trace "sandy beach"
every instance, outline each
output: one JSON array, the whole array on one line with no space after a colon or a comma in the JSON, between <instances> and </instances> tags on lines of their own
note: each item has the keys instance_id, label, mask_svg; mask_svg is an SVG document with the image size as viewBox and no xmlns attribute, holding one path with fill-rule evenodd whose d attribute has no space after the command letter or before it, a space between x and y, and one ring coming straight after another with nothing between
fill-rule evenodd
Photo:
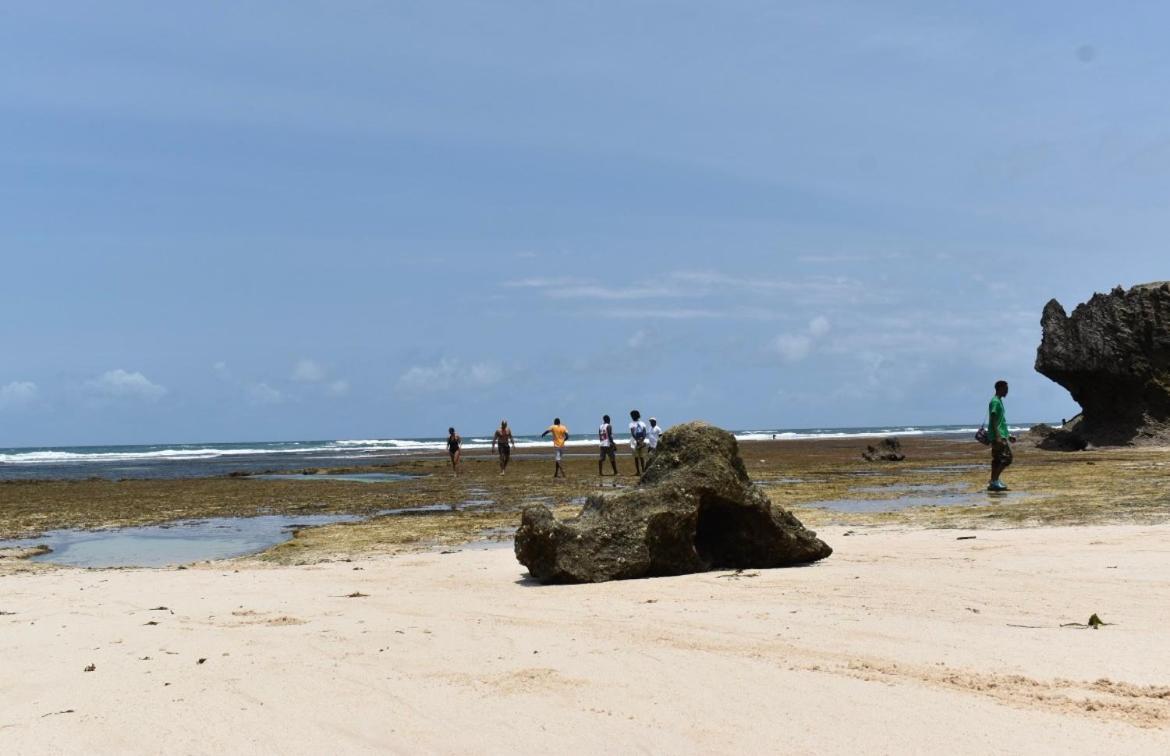
<instances>
[{"instance_id":1,"label":"sandy beach","mask_svg":"<svg viewBox=\"0 0 1170 756\"><path fill-rule=\"evenodd\" d=\"M380 555L295 568L248 561L213 563L184 570L55 570L0 577L0 749L7 753L104 752L600 752L1049 752L1164 753L1170 750L1170 682L1164 664L1170 620L1170 526L1115 525L991 530L820 529L836 551L830 559L806 568L705 574L593 585L543 586L528 581L509 549L466 547L456 552ZM1096 630L1063 624L1085 622L1093 612L1108 624Z\"/></svg>"}]
</instances>

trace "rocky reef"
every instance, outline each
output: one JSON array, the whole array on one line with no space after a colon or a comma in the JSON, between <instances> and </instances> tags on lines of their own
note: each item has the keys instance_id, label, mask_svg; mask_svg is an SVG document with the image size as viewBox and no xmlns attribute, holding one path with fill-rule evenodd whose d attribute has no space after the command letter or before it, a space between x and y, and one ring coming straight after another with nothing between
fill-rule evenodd
<instances>
[{"instance_id":1,"label":"rocky reef","mask_svg":"<svg viewBox=\"0 0 1170 756\"><path fill-rule=\"evenodd\" d=\"M525 508L515 539L515 555L534 577L543 582L598 582L619 579L685 574L719 568L772 568L812 562L829 556L833 550L785 510L772 504L768 497L750 481L733 435L707 423L692 422L670 428L664 435L639 485L622 493L590 495L578 517L560 522L543 505Z\"/></svg>"},{"instance_id":2,"label":"rocky reef","mask_svg":"<svg viewBox=\"0 0 1170 756\"><path fill-rule=\"evenodd\" d=\"M1137 285L1125 291L1119 287L1107 294L1095 294L1089 301L1076 307L1070 316L1056 299L1048 302L1042 316L1043 339L1037 353L1036 370L1067 389L1084 411L1074 430L1080 441L1097 445L1119 445L1170 441L1170 281Z\"/></svg>"}]
</instances>

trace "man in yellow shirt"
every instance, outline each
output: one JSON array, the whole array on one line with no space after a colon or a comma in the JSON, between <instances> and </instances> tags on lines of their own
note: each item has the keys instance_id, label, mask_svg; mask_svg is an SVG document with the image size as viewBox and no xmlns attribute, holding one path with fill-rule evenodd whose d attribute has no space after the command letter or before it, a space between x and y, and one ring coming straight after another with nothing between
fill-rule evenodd
<instances>
[{"instance_id":1,"label":"man in yellow shirt","mask_svg":"<svg viewBox=\"0 0 1170 756\"><path fill-rule=\"evenodd\" d=\"M542 438L552 433L555 455L555 460L554 479L559 477L567 478L563 466L563 452L566 440L570 437L568 428L561 424L560 417L554 419L553 425L544 431L541 435Z\"/></svg>"}]
</instances>

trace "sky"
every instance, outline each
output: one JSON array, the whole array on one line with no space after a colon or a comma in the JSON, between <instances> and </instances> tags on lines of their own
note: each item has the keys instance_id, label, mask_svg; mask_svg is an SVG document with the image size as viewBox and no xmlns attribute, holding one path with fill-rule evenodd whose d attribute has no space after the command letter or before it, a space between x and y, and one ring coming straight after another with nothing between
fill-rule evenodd
<instances>
[{"instance_id":1,"label":"sky","mask_svg":"<svg viewBox=\"0 0 1170 756\"><path fill-rule=\"evenodd\" d=\"M1078 411L1066 391L1033 371L1042 307L1053 297L1070 309L1098 291L1167 278L1166 240L1170 234L1170 48L1164 40L1170 9L1158 3L738 2L351 2L9 2L0 7L0 446L412 437L487 433L505 417L519 433L540 432L556 415L582 433L635 407L666 425L698 418L736 429L979 423L997 378L1012 383L1007 412L1013 422L1061 419Z\"/></svg>"}]
</instances>

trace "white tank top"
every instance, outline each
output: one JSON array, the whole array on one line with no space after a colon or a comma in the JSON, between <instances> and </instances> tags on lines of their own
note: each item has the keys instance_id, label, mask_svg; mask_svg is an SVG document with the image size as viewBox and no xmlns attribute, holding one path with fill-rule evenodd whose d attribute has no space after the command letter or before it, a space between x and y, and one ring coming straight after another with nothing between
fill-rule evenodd
<instances>
[{"instance_id":1,"label":"white tank top","mask_svg":"<svg viewBox=\"0 0 1170 756\"><path fill-rule=\"evenodd\" d=\"M611 445L611 443L607 429L611 424L603 423L599 427L599 439L601 447L607 447Z\"/></svg>"}]
</instances>

